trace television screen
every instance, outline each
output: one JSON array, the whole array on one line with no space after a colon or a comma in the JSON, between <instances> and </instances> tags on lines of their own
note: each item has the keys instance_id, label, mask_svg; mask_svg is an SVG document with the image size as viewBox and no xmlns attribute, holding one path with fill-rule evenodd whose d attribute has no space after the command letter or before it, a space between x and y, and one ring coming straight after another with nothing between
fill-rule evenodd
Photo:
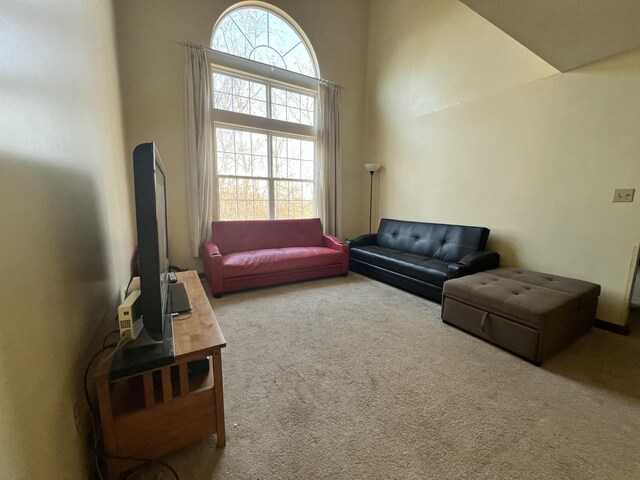
<instances>
[{"instance_id":1,"label":"television screen","mask_svg":"<svg viewBox=\"0 0 640 480\"><path fill-rule=\"evenodd\" d=\"M155 175L155 204L157 224L158 252L158 265L160 281L160 290L162 309L164 314L170 311L168 302L170 297L168 294L169 283L168 278L169 267L168 242L167 236L168 234L166 216L166 179L162 165L156 150Z\"/></svg>"}]
</instances>

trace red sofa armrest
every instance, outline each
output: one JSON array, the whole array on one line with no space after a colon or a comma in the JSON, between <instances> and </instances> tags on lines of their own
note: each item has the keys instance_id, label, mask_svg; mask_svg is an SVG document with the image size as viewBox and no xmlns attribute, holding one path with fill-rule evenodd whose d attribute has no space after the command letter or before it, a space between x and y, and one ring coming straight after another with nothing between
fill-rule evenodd
<instances>
[{"instance_id":1,"label":"red sofa armrest","mask_svg":"<svg viewBox=\"0 0 640 480\"><path fill-rule=\"evenodd\" d=\"M215 243L209 242L204 245L204 252L203 257L205 274L208 282L213 293L223 293L223 277L222 258L218 247Z\"/></svg>"},{"instance_id":2,"label":"red sofa armrest","mask_svg":"<svg viewBox=\"0 0 640 480\"><path fill-rule=\"evenodd\" d=\"M325 247L340 251L342 254L342 273L347 274L349 270L349 246L346 244L341 242L337 237L329 235L323 235L324 245Z\"/></svg>"}]
</instances>

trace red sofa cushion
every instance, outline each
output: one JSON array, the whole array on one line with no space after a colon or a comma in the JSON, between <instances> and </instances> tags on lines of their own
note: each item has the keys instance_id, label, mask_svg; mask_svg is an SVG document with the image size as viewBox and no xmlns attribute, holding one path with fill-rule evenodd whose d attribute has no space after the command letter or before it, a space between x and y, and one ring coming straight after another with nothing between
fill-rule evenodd
<instances>
[{"instance_id":1,"label":"red sofa cushion","mask_svg":"<svg viewBox=\"0 0 640 480\"><path fill-rule=\"evenodd\" d=\"M229 278L303 269L342 263L342 253L331 248L311 246L313 247L298 247L252 250L232 253L222 257L223 274L224 278Z\"/></svg>"},{"instance_id":2,"label":"red sofa cushion","mask_svg":"<svg viewBox=\"0 0 640 480\"><path fill-rule=\"evenodd\" d=\"M226 221L212 221L212 240L218 247L221 255L227 255L231 253L291 247L322 247L324 244L322 226L319 217L310 219L282 220Z\"/></svg>"}]
</instances>

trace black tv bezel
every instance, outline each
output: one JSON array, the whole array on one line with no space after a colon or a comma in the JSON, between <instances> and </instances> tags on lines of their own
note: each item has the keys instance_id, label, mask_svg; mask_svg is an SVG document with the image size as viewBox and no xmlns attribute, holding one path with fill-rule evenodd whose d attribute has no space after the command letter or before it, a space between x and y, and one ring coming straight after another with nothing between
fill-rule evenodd
<instances>
[{"instance_id":1,"label":"black tv bezel","mask_svg":"<svg viewBox=\"0 0 640 480\"><path fill-rule=\"evenodd\" d=\"M115 353L110 370L110 378L114 379L173 363L175 357L171 311L171 299L167 275L169 266L168 258L164 258L165 271L160 271L160 255L158 215L163 215L164 233L168 257L168 245L166 172L154 143L139 144L133 151L133 162L135 197L136 225L138 244L138 271L140 279L142 320L144 327L137 339L130 342ZM156 176L158 172L163 176L164 212L158 212L156 198ZM165 287L165 303L162 302L162 291Z\"/></svg>"},{"instance_id":2,"label":"black tv bezel","mask_svg":"<svg viewBox=\"0 0 640 480\"><path fill-rule=\"evenodd\" d=\"M163 334L167 323L171 318L171 310L169 289L169 283L167 277L169 262L168 257L168 237L166 203L166 172L154 143L145 143L137 146L133 153L134 182L135 194L137 236L138 244L138 266L140 281L143 322L147 331L152 338L159 341L163 339ZM157 203L156 178L159 173L163 179L165 207L164 212L157 212ZM164 241L167 246L167 258L161 259L166 266L163 272L160 268L160 233L165 236ZM159 232L158 223L159 214L163 216L164 232Z\"/></svg>"}]
</instances>

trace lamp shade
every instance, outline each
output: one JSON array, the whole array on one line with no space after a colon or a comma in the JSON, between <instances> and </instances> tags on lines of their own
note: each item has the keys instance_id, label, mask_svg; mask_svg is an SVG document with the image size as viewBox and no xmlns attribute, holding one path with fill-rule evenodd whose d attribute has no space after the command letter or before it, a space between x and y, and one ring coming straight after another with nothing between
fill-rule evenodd
<instances>
[{"instance_id":1,"label":"lamp shade","mask_svg":"<svg viewBox=\"0 0 640 480\"><path fill-rule=\"evenodd\" d=\"M371 173L378 171L381 166L380 164L370 163L368 163L364 165L366 170L370 172Z\"/></svg>"}]
</instances>

